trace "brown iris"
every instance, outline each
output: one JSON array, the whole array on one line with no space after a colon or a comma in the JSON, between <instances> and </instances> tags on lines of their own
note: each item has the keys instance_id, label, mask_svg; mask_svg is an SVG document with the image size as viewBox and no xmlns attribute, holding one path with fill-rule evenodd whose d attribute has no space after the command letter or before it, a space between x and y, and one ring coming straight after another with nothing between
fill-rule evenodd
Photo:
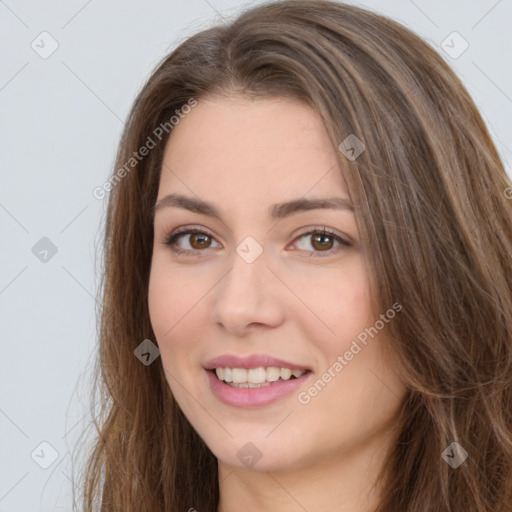
<instances>
[{"instance_id":1,"label":"brown iris","mask_svg":"<svg viewBox=\"0 0 512 512\"><path fill-rule=\"evenodd\" d=\"M200 233L192 233L194 234L190 234L190 243L193 248L198 249L203 249L208 247L211 242L211 238L209 235ZM197 241L197 246L196 244Z\"/></svg>"},{"instance_id":2,"label":"brown iris","mask_svg":"<svg viewBox=\"0 0 512 512\"><path fill-rule=\"evenodd\" d=\"M332 236L320 233L321 234L314 234L312 237L312 246L316 249L324 250L328 250L332 248L333 238ZM318 247L314 244L318 242L319 242L320 245Z\"/></svg>"}]
</instances>

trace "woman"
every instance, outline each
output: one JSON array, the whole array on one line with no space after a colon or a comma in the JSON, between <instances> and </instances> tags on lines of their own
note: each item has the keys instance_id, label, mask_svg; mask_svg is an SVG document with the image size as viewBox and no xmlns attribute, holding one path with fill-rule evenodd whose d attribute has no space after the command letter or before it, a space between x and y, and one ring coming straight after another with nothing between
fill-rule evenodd
<instances>
[{"instance_id":1,"label":"woman","mask_svg":"<svg viewBox=\"0 0 512 512\"><path fill-rule=\"evenodd\" d=\"M230 24L206 30L187 40L160 63L135 101L119 148L106 221L105 264L98 373L103 412L96 421L99 436L85 475L84 510L126 511L337 510L356 512L429 511L503 512L512 510L512 207L509 181L485 126L465 88L434 50L398 23L358 8L324 1L294 0L265 5L248 11Z\"/></svg>"}]
</instances>

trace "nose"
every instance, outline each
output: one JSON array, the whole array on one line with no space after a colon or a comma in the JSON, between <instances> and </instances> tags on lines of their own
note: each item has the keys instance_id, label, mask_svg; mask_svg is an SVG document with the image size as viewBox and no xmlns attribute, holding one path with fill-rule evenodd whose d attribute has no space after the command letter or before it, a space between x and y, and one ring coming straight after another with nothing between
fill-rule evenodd
<instances>
[{"instance_id":1,"label":"nose","mask_svg":"<svg viewBox=\"0 0 512 512\"><path fill-rule=\"evenodd\" d=\"M262 255L250 264L235 252L232 261L232 268L215 288L214 305L212 309L213 320L216 325L220 325L228 332L241 338L256 329L274 328L279 326L284 320L283 285L267 267L267 262Z\"/></svg>"}]
</instances>

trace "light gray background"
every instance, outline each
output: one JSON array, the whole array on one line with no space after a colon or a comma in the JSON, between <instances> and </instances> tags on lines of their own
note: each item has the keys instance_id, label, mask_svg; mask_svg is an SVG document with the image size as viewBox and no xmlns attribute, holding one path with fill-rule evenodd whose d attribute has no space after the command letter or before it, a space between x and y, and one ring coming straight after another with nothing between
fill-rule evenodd
<instances>
[{"instance_id":1,"label":"light gray background","mask_svg":"<svg viewBox=\"0 0 512 512\"><path fill-rule=\"evenodd\" d=\"M0 360L0 512L71 510L72 463L71 452L88 419L89 378L96 339L95 301L101 254L100 227L107 201L94 199L92 190L109 178L123 124L134 97L156 63L182 39L259 1L219 0L164 1L154 0L148 2L83 0L35 2L0 1L0 167L1 171L0 210L2 256L0 270L1 351ZM461 77L481 111L510 174L512 139L512 74L510 64L512 4L503 0L364 0L358 4L395 18L434 44ZM469 43L468 50L454 60L439 45L455 30ZM43 262L31 250L45 236L57 247L57 253ZM51 40L39 35L46 30L58 44L57 50L45 60L31 48L32 41L39 51L49 51ZM39 443L48 442L59 456L46 470L39 466L52 462L52 449Z\"/></svg>"}]
</instances>

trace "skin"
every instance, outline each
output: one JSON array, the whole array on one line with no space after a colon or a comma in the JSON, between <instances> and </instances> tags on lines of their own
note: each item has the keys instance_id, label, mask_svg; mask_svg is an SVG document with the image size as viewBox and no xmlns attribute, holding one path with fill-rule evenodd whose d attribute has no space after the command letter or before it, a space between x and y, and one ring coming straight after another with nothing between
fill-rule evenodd
<instances>
[{"instance_id":1,"label":"skin","mask_svg":"<svg viewBox=\"0 0 512 512\"><path fill-rule=\"evenodd\" d=\"M320 117L310 106L288 99L252 99L236 96L203 98L173 130L165 150L157 202L169 193L177 193L214 203L222 213L223 221L173 206L157 209L148 302L151 320L168 384L186 417L218 459L220 490L219 512L246 511L332 511L369 512L377 502L380 488L372 488L384 457L395 438L396 417L405 389L388 362L387 329L381 329L307 405L301 404L295 392L270 405L246 408L225 405L212 394L203 363L220 354L266 354L312 368L312 372L299 391L305 391L350 347L353 340L389 308L373 312L370 305L369 276L362 259L355 216L351 210L319 209L297 213L276 222L267 213L272 204L300 198L350 197L343 176L344 158L331 143ZM163 242L174 230L187 226L204 228L212 239L184 235L175 245L196 254L176 254ZM238 255L235 248L249 235L260 244L264 252L251 264ZM236 454L249 441L261 452L261 459L251 468L243 464ZM310 232L323 225L353 244L347 248L331 237L322 246Z\"/></svg>"}]
</instances>

